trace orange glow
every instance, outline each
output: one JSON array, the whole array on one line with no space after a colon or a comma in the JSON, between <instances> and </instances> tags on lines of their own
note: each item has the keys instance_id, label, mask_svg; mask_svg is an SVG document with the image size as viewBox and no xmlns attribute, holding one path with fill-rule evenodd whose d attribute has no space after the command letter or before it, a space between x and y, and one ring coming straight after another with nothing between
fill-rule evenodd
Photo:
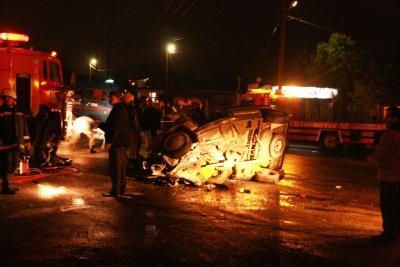
<instances>
[{"instance_id":1,"label":"orange glow","mask_svg":"<svg viewBox=\"0 0 400 267\"><path fill-rule=\"evenodd\" d=\"M72 200L72 204L75 206L84 206L85 204L85 203L84 199L80 198L81 197L77 197Z\"/></svg>"},{"instance_id":2,"label":"orange glow","mask_svg":"<svg viewBox=\"0 0 400 267\"><path fill-rule=\"evenodd\" d=\"M260 94L267 94L271 93L271 90L269 89L257 88L252 89L248 90L251 92L249 93Z\"/></svg>"},{"instance_id":3,"label":"orange glow","mask_svg":"<svg viewBox=\"0 0 400 267\"><path fill-rule=\"evenodd\" d=\"M291 207L294 205L290 203L291 199L288 195L284 195L280 194L279 197L279 205L282 207Z\"/></svg>"},{"instance_id":4,"label":"orange glow","mask_svg":"<svg viewBox=\"0 0 400 267\"><path fill-rule=\"evenodd\" d=\"M52 51L51 54L52 57L56 57L57 56L57 52L56 51Z\"/></svg>"},{"instance_id":5,"label":"orange glow","mask_svg":"<svg viewBox=\"0 0 400 267\"><path fill-rule=\"evenodd\" d=\"M60 195L65 194L67 190L66 189L64 186L59 187L55 187L50 185L43 185L39 184L38 187L39 187L39 191L38 193L41 198L51 198L56 197Z\"/></svg>"},{"instance_id":6,"label":"orange glow","mask_svg":"<svg viewBox=\"0 0 400 267\"><path fill-rule=\"evenodd\" d=\"M283 186L294 187L296 185L295 181L287 179L284 179L280 180L279 184Z\"/></svg>"},{"instance_id":7,"label":"orange glow","mask_svg":"<svg viewBox=\"0 0 400 267\"><path fill-rule=\"evenodd\" d=\"M25 42L28 42L29 40L29 36L25 34L12 33L8 33L2 32L4 33L0 33L0 40L7 41Z\"/></svg>"}]
</instances>

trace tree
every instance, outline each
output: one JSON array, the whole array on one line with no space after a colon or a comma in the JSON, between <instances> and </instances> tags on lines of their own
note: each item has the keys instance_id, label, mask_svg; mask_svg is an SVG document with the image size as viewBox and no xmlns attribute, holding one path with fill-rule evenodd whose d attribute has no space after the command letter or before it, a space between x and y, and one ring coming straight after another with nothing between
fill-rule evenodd
<instances>
[{"instance_id":1,"label":"tree","mask_svg":"<svg viewBox=\"0 0 400 267\"><path fill-rule=\"evenodd\" d=\"M357 75L360 71L360 56L355 42L348 36L342 33L333 33L327 42L318 43L315 55L311 55L311 65L307 72L308 75L312 82L321 86L327 86L346 90L347 89L352 87L353 81L353 77Z\"/></svg>"},{"instance_id":2,"label":"tree","mask_svg":"<svg viewBox=\"0 0 400 267\"><path fill-rule=\"evenodd\" d=\"M315 85L337 88L339 91L338 97L334 100L335 104L334 109L334 119L338 120L355 121L377 121L381 118L382 107L391 104L399 104L400 93L399 86L399 76L400 70L399 66L378 66L374 64L372 59L366 53L362 54L354 41L348 36L342 33L333 33L327 42L318 43L315 55L312 55L310 65L306 72L311 83Z\"/></svg>"},{"instance_id":3,"label":"tree","mask_svg":"<svg viewBox=\"0 0 400 267\"><path fill-rule=\"evenodd\" d=\"M382 73L376 65L372 63L370 63L359 76L355 78L353 82L354 86L353 90L347 93L347 94L355 105L351 105L352 109L352 113L357 120L366 121L379 122L381 117L381 107L389 102L389 95L386 89L383 85L381 77Z\"/></svg>"}]
</instances>

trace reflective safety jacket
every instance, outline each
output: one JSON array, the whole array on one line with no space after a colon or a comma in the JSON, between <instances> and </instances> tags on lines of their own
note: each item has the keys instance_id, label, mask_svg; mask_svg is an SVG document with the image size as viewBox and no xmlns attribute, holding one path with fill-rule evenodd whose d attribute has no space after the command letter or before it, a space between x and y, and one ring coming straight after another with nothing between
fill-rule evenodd
<instances>
[{"instance_id":1,"label":"reflective safety jacket","mask_svg":"<svg viewBox=\"0 0 400 267\"><path fill-rule=\"evenodd\" d=\"M0 108L0 150L6 150L18 147L21 152L25 149L25 143L30 143L29 132L25 118L23 113L18 111L15 107L9 107L4 105L4 106Z\"/></svg>"}]
</instances>

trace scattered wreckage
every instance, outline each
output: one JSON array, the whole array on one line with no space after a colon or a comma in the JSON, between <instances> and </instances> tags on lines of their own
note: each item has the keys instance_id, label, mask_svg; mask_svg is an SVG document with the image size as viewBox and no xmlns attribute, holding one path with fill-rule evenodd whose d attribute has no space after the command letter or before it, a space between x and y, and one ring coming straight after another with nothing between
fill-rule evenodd
<instances>
[{"instance_id":1,"label":"scattered wreckage","mask_svg":"<svg viewBox=\"0 0 400 267\"><path fill-rule=\"evenodd\" d=\"M285 112L265 107L239 107L230 109L227 116L198 127L189 119L182 118L175 121L174 125L157 137L152 144L152 156L147 159L147 163L152 172L152 177L167 177L173 181L181 179L201 186L206 183L219 184L224 184L227 180L234 179L254 180L262 182L270 182L277 183L284 174L282 167L287 141L289 117Z\"/></svg>"}]
</instances>

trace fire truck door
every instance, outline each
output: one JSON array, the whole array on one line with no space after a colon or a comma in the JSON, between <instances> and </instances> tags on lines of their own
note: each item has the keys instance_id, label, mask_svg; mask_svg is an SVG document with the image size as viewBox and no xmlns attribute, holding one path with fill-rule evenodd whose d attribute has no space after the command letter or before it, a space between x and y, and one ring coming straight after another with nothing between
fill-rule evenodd
<instances>
[{"instance_id":1,"label":"fire truck door","mask_svg":"<svg viewBox=\"0 0 400 267\"><path fill-rule=\"evenodd\" d=\"M18 102L19 109L26 115L30 115L31 114L30 110L31 96L31 79L30 75L25 75L17 74L16 81L16 86Z\"/></svg>"}]
</instances>

